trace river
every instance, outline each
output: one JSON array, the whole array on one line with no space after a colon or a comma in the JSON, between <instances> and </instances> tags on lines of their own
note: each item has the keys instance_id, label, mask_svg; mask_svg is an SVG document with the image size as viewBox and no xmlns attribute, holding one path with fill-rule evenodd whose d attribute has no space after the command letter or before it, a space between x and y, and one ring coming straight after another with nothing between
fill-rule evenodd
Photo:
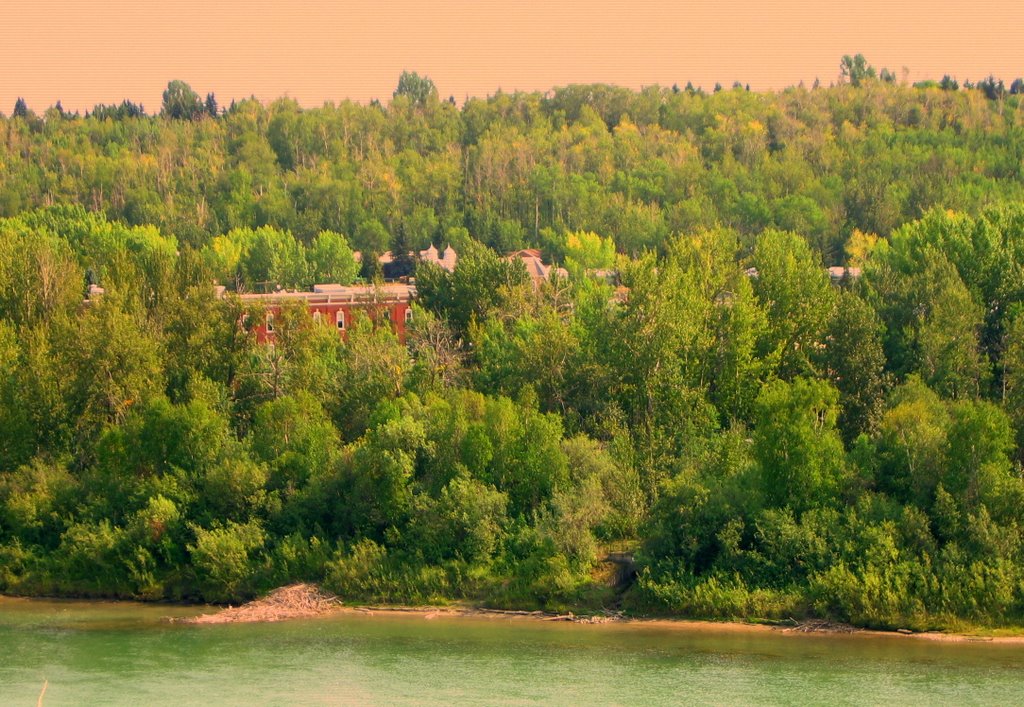
<instances>
[{"instance_id":1,"label":"river","mask_svg":"<svg viewBox=\"0 0 1024 707\"><path fill-rule=\"evenodd\" d=\"M0 705L34 705L45 683L44 705L119 704L131 705L290 704L680 704L1018 704L1024 701L1024 645L989 643L941 643L894 636L798 634L719 627L631 623L584 625L499 618L441 617L430 620L418 615L344 613L316 619L270 624L193 625L169 623L164 617L187 615L197 610L174 606L125 603L25 600L0 597Z\"/></svg>"}]
</instances>

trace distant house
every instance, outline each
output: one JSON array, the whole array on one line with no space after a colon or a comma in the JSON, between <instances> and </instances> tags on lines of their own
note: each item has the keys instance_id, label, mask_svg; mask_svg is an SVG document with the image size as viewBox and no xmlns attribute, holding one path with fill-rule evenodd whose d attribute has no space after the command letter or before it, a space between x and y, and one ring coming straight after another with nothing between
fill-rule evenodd
<instances>
[{"instance_id":1,"label":"distant house","mask_svg":"<svg viewBox=\"0 0 1024 707\"><path fill-rule=\"evenodd\" d=\"M401 341L405 342L407 326L412 320L411 300L415 297L415 287L402 283L395 284L343 286L335 284L315 285L311 291L282 291L264 294L243 294L238 297L242 303L258 303L263 311L263 320L253 323L252 329L260 343L273 343L276 337L275 325L283 306L290 302L303 303L316 323L335 328L341 337L345 337L347 330L352 326L356 312L363 312L377 323L388 323Z\"/></svg>"},{"instance_id":2,"label":"distant house","mask_svg":"<svg viewBox=\"0 0 1024 707\"><path fill-rule=\"evenodd\" d=\"M831 266L827 270L833 284L838 283L845 279L850 280L855 280L859 278L861 274L861 268L857 267Z\"/></svg>"},{"instance_id":3,"label":"distant house","mask_svg":"<svg viewBox=\"0 0 1024 707\"><path fill-rule=\"evenodd\" d=\"M427 249L419 251L418 258L420 262L431 262L445 269L450 273L455 272L455 267L459 260L459 255L451 245L445 246L443 251L438 251L432 242ZM395 260L394 254L389 250L376 258L380 265L385 278L389 277L388 273ZM362 253L355 251L352 255L356 262L362 262ZM414 258L414 253L410 250L409 256Z\"/></svg>"},{"instance_id":4,"label":"distant house","mask_svg":"<svg viewBox=\"0 0 1024 707\"><path fill-rule=\"evenodd\" d=\"M539 287L541 283L549 280L553 270L556 277L567 278L569 273L563 268L543 264L541 251L537 249L523 249L508 254L505 260L520 260L524 265L535 286Z\"/></svg>"},{"instance_id":5,"label":"distant house","mask_svg":"<svg viewBox=\"0 0 1024 707\"><path fill-rule=\"evenodd\" d=\"M855 280L859 278L861 274L861 268L857 267L831 266L826 269L832 283L837 284L841 282L845 279L850 280ZM759 271L754 267L750 267L744 271L746 276L753 279L759 279Z\"/></svg>"},{"instance_id":6,"label":"distant house","mask_svg":"<svg viewBox=\"0 0 1024 707\"><path fill-rule=\"evenodd\" d=\"M303 302L315 322L336 328L342 337L351 326L356 312L361 311L377 322L388 321L401 341L405 342L407 326L412 320L411 300L415 297L415 286L404 281L375 285L359 285L317 284L309 291L281 291L264 294L240 294L241 302L259 303L264 311L264 321L254 323L253 329L260 343L272 343L276 336L275 321L284 305L289 302ZM456 251L449 244L442 253L432 245L425 250L418 252L419 261L435 263L449 272L454 271L458 258ZM389 250L378 258L386 277L390 268L397 261ZM359 263L362 259L362 254L356 251L353 256ZM220 287L218 295L223 296L224 288Z\"/></svg>"},{"instance_id":7,"label":"distant house","mask_svg":"<svg viewBox=\"0 0 1024 707\"><path fill-rule=\"evenodd\" d=\"M449 245L444 249L443 253L439 253L438 249L432 244L425 250L419 251L419 260L422 262L427 262L435 264L449 272L453 272L456 266L458 257L456 251Z\"/></svg>"}]
</instances>

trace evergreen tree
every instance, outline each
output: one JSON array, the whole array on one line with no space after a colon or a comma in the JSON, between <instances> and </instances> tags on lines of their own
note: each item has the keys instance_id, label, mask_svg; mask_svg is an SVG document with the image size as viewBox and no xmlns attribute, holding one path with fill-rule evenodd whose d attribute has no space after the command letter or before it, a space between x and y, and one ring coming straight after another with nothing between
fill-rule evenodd
<instances>
[{"instance_id":1,"label":"evergreen tree","mask_svg":"<svg viewBox=\"0 0 1024 707\"><path fill-rule=\"evenodd\" d=\"M384 270L385 278L396 279L410 276L414 274L416 265L416 256L412 249L404 222L399 225L391 245L392 261Z\"/></svg>"}]
</instances>

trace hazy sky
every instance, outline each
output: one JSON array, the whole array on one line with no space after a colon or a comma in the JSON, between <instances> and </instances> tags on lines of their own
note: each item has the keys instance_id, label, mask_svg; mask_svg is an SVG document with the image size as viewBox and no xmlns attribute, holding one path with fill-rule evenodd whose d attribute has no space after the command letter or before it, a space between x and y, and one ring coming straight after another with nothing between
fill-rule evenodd
<instances>
[{"instance_id":1,"label":"hazy sky","mask_svg":"<svg viewBox=\"0 0 1024 707\"><path fill-rule=\"evenodd\" d=\"M310 107L328 100L389 98L403 68L431 76L443 97L487 96L497 90L543 90L571 83L606 82L637 88L652 84L730 85L737 79L756 89L773 89L819 78L826 84L836 79L841 55L862 52L875 67L885 66L912 81L949 74L974 81L991 73L1008 81L1024 75L1023 0L810 2L758 0L531 2L464 1L416 2L400 0L380 5L369 1L267 0L52 0L41 2L7 0L0 14L0 111L9 114L18 95L39 113L59 99L69 111L127 99L143 103L150 113L159 109L161 92L171 78L186 80L201 95L213 90L221 103L253 94L264 101L287 95Z\"/></svg>"}]
</instances>

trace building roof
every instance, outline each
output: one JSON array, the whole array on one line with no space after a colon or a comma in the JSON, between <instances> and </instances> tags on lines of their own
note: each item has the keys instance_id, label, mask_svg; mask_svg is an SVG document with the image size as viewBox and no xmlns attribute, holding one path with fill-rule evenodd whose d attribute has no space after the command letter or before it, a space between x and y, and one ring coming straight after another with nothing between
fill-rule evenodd
<instances>
[{"instance_id":1,"label":"building roof","mask_svg":"<svg viewBox=\"0 0 1024 707\"><path fill-rule=\"evenodd\" d=\"M344 286L337 284L319 284L314 286L312 291L290 291L284 290L271 293L249 293L238 295L241 301L259 301L279 303L290 301L301 301L313 304L357 304L410 301L415 295L415 287L404 283L388 283L380 285L362 285Z\"/></svg>"},{"instance_id":2,"label":"building roof","mask_svg":"<svg viewBox=\"0 0 1024 707\"><path fill-rule=\"evenodd\" d=\"M439 266L449 272L453 272L456 266L457 260L457 253L449 244L445 249L442 255L432 243L426 250L419 251L419 259L423 262L429 262Z\"/></svg>"},{"instance_id":3,"label":"building roof","mask_svg":"<svg viewBox=\"0 0 1024 707\"><path fill-rule=\"evenodd\" d=\"M441 266L450 272L454 271L457 263L458 256L454 248L449 244L445 249L441 257Z\"/></svg>"},{"instance_id":4,"label":"building roof","mask_svg":"<svg viewBox=\"0 0 1024 707\"><path fill-rule=\"evenodd\" d=\"M859 278L861 274L861 268L857 267L832 266L827 269L830 277L834 280L840 280L846 277L853 279Z\"/></svg>"},{"instance_id":5,"label":"building roof","mask_svg":"<svg viewBox=\"0 0 1024 707\"><path fill-rule=\"evenodd\" d=\"M520 260L524 265L536 287L542 282L550 279L552 270L554 269L555 275L562 278L568 277L567 271L563 268L553 268L553 266L544 264L542 258L541 251L537 249L522 249L506 255L506 260Z\"/></svg>"},{"instance_id":6,"label":"building roof","mask_svg":"<svg viewBox=\"0 0 1024 707\"><path fill-rule=\"evenodd\" d=\"M441 253L432 243L428 248L417 253L409 252L410 257L418 257L419 261L431 262L450 272L454 271L458 258L457 252L449 244ZM378 262L382 265L389 265L395 261L394 253L389 250L378 256ZM353 256L356 262L362 263L362 255L361 251L354 251Z\"/></svg>"}]
</instances>

